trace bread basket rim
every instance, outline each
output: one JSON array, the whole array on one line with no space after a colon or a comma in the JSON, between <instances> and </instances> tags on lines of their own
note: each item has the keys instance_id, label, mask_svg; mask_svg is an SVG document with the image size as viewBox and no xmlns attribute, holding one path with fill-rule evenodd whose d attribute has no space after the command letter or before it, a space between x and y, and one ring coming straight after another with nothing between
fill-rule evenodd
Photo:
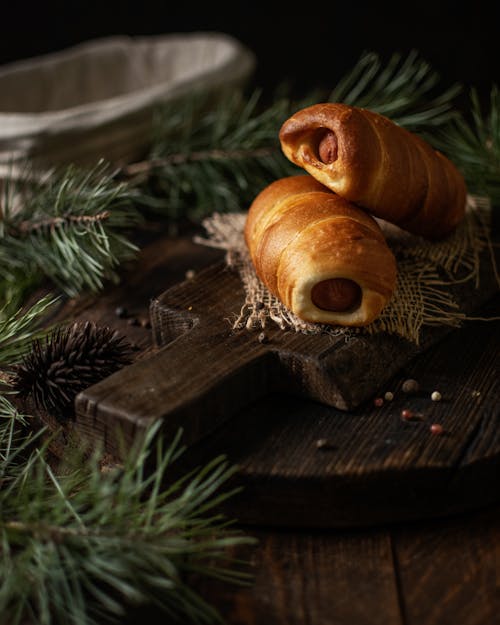
<instances>
[{"instance_id":1,"label":"bread basket rim","mask_svg":"<svg viewBox=\"0 0 500 625\"><path fill-rule=\"evenodd\" d=\"M168 99L191 83L208 84L210 80L224 77L224 82L229 82L241 75L247 76L253 71L255 64L254 54L240 42L229 34L213 31L198 31L186 33L170 33L162 35L140 36L116 35L89 40L55 52L16 61L0 66L0 83L3 76L16 71L36 70L50 64L62 63L84 54L104 52L117 45L124 45L130 49L147 44L156 45L160 44L181 43L191 44L195 42L227 45L229 53L224 61L187 78L179 78L161 81L148 87L136 89L110 97L68 107L45 111L22 112L10 111L0 111L0 136L17 135L21 129L34 131L50 124L54 121L70 123L95 114L106 117L116 117L120 114L132 113L150 104L153 99L161 100L163 95Z\"/></svg>"}]
</instances>

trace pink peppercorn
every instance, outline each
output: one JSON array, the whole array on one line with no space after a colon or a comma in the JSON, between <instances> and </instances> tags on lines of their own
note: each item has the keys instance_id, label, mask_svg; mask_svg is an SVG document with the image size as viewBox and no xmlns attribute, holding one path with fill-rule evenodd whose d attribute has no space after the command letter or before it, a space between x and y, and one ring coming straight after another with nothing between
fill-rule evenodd
<instances>
[{"instance_id":1,"label":"pink peppercorn","mask_svg":"<svg viewBox=\"0 0 500 625\"><path fill-rule=\"evenodd\" d=\"M439 435L443 434L444 430L442 426L443 425L437 424L439 423L435 423L431 425L430 428L431 433L435 435Z\"/></svg>"}]
</instances>

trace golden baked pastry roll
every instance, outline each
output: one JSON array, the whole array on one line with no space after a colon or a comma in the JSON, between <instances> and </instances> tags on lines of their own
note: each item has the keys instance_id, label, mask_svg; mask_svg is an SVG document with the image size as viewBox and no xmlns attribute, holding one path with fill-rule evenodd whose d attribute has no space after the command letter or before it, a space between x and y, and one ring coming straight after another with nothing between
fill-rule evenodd
<instances>
[{"instance_id":1,"label":"golden baked pastry roll","mask_svg":"<svg viewBox=\"0 0 500 625\"><path fill-rule=\"evenodd\" d=\"M340 196L363 207L376 216L393 223L410 232L429 238L440 238L450 233L463 217L466 203L466 187L463 177L451 161L420 138L381 115L367 110L342 104L324 103L302 109L286 120L280 131L281 146L286 156Z\"/></svg>"},{"instance_id":2,"label":"golden baked pastry roll","mask_svg":"<svg viewBox=\"0 0 500 625\"><path fill-rule=\"evenodd\" d=\"M307 174L277 180L264 189L254 200L249 210L245 227L245 239L258 276L268 288L282 303L299 317L307 321L350 326L365 326L376 318L390 299L396 284L396 261L376 221L362 210L335 194Z\"/></svg>"}]
</instances>

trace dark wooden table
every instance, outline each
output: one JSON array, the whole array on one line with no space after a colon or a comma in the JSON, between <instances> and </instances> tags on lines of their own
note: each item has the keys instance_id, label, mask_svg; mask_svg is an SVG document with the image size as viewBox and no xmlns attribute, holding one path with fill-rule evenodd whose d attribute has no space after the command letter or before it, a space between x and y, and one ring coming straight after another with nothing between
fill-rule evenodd
<instances>
[{"instance_id":1,"label":"dark wooden table","mask_svg":"<svg viewBox=\"0 0 500 625\"><path fill-rule=\"evenodd\" d=\"M493 625L500 623L500 505L494 504L446 517L381 524L371 527L326 529L286 528L247 526L242 529L259 540L257 546L242 549L236 554L249 560L255 583L243 589L216 583L205 584L200 590L219 610L230 625ZM189 235L172 238L160 235L144 248L138 262L125 273L121 285L109 289L97 299L90 297L69 302L58 312L58 317L91 320L115 327L140 347L140 357L146 357L151 348L151 330L144 324L131 325L130 319L119 319L114 312L117 306L126 306L132 319L147 320L150 300L184 278L186 271L199 269L220 258L219 252L193 244ZM453 350L454 341L460 343L460 332L475 333L478 341L488 342L491 333L499 354L499 322L470 322L449 339L446 348ZM432 352L415 363L415 376L432 366ZM148 623L165 623L164 619L151 613L146 616ZM131 615L129 624L146 622L142 610L140 616ZM230 449L223 450L233 459Z\"/></svg>"}]
</instances>

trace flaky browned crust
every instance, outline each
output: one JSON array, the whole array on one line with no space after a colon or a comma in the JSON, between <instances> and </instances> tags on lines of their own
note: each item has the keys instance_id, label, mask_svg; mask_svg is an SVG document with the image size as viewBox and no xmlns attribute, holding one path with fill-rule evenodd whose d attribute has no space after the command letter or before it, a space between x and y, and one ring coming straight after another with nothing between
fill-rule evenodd
<instances>
[{"instance_id":1,"label":"flaky browned crust","mask_svg":"<svg viewBox=\"0 0 500 625\"><path fill-rule=\"evenodd\" d=\"M364 109L333 103L322 103L302 109L286 120L280 131L280 140L283 151L290 160L303 168L316 179L344 198L366 209L376 216L391 222L413 233L430 238L440 238L450 233L463 218L466 201L466 187L463 177L452 162L420 138L395 124L386 117ZM337 144L337 158L330 163L322 162L318 152L320 141L329 130L334 134Z\"/></svg>"},{"instance_id":2,"label":"flaky browned crust","mask_svg":"<svg viewBox=\"0 0 500 625\"><path fill-rule=\"evenodd\" d=\"M257 196L250 207L245 228L245 237L257 274L271 292L299 317L308 321L351 326L367 325L376 318L392 296L396 280L396 262L378 225L372 217L320 184L310 176L303 175L280 179L272 183ZM355 308L342 312L335 312L318 308L312 301L311 292L316 284L334 278L342 278L354 281L361 289L361 299Z\"/></svg>"}]
</instances>

